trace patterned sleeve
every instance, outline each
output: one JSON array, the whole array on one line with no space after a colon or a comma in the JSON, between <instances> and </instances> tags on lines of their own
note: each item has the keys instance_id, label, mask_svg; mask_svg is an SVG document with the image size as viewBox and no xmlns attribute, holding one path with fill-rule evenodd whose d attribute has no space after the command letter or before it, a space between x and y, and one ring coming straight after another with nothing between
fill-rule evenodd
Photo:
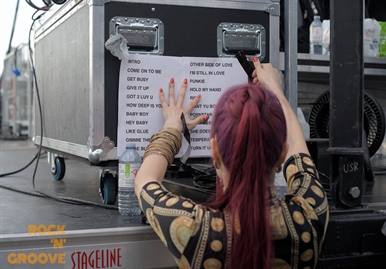
<instances>
[{"instance_id":1,"label":"patterned sleeve","mask_svg":"<svg viewBox=\"0 0 386 269\"><path fill-rule=\"evenodd\" d=\"M140 194L140 205L150 224L161 240L174 256L177 264L187 262L183 254L186 253L185 249L189 241L194 241L195 236L201 228L202 220L206 211L205 207L196 203L189 199L169 193L164 186L157 182L150 182L143 187Z\"/></svg>"},{"instance_id":2,"label":"patterned sleeve","mask_svg":"<svg viewBox=\"0 0 386 269\"><path fill-rule=\"evenodd\" d=\"M319 176L313 161L309 155L302 153L294 155L287 160L284 166L284 171L288 189L288 193L280 203L281 207L277 207L276 216L280 215L279 219L283 218L281 223L285 224L285 229L281 228L280 234L277 234L275 246L277 246L276 251L277 263L286 261L289 268L315 268L321 248L326 232L329 216L328 200L323 187L319 180ZM280 248L280 245L289 245L292 250L289 256L288 249ZM277 227L284 227L278 225Z\"/></svg>"}]
</instances>

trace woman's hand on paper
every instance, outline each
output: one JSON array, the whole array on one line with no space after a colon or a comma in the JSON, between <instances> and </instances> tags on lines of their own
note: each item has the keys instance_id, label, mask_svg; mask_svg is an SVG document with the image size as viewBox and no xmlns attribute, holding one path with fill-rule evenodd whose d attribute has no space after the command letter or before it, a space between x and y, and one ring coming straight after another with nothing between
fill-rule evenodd
<instances>
[{"instance_id":1,"label":"woman's hand on paper","mask_svg":"<svg viewBox=\"0 0 386 269\"><path fill-rule=\"evenodd\" d=\"M188 129L191 130L197 126L197 124L206 122L209 118L209 116L201 115L192 120L189 116L190 113L200 100L201 95L197 95L184 109L183 106L184 100L186 93L188 79L184 79L182 83L180 91L178 95L177 103L175 103L175 92L174 88L175 86L175 82L173 78L171 78L169 83L168 102L162 87L159 91L159 94L161 103L163 110L163 115L165 122L163 127L170 127L175 128L182 131L183 129L181 118L181 114L183 113L185 117L186 124Z\"/></svg>"}]
</instances>

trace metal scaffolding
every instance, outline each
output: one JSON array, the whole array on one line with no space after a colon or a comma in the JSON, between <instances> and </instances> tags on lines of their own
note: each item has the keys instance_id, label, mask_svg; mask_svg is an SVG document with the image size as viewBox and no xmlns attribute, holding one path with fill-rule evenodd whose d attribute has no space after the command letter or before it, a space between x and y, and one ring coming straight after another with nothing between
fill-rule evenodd
<instances>
[{"instance_id":1,"label":"metal scaffolding","mask_svg":"<svg viewBox=\"0 0 386 269\"><path fill-rule=\"evenodd\" d=\"M4 67L2 81L2 106L1 137L4 139L24 139L31 137L32 133L31 129L32 125L32 99L33 93L31 68L29 58L29 50L27 44L20 44L17 48L7 55L4 61Z\"/></svg>"}]
</instances>

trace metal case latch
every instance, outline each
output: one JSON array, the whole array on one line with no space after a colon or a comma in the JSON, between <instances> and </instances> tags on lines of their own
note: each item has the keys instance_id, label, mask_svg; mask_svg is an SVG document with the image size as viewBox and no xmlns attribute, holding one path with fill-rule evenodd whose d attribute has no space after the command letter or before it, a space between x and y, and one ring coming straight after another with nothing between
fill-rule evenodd
<instances>
[{"instance_id":1,"label":"metal case latch","mask_svg":"<svg viewBox=\"0 0 386 269\"><path fill-rule=\"evenodd\" d=\"M266 33L265 29L262 25L254 24L232 23L225 22L220 24L217 29L217 53L219 57L234 57L238 51L243 50L248 58L250 58L253 56L257 56L260 60L264 59L266 52Z\"/></svg>"},{"instance_id":2,"label":"metal case latch","mask_svg":"<svg viewBox=\"0 0 386 269\"><path fill-rule=\"evenodd\" d=\"M164 25L161 20L152 18L143 18L121 17L115 17L110 20L109 31L110 37L120 33L128 41L129 53L150 54L155 54L162 55L164 52Z\"/></svg>"}]
</instances>

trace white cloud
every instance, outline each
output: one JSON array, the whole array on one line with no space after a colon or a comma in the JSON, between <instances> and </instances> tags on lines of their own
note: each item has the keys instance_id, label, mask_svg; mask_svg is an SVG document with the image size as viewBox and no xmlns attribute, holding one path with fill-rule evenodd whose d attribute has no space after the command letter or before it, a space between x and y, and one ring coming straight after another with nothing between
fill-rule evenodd
<instances>
[{"instance_id":1,"label":"white cloud","mask_svg":"<svg viewBox=\"0 0 386 269\"><path fill-rule=\"evenodd\" d=\"M12 29L17 0L0 0L0 32L1 36L0 49L0 74L2 73L3 67L3 62L7 52ZM28 36L30 27L32 23L32 19L31 18L35 10L27 4L25 0L20 0L18 14L16 22L15 29L13 37L12 46L15 47L22 43L28 43ZM33 3L39 7L44 6L44 2L41 0L33 0Z\"/></svg>"}]
</instances>

